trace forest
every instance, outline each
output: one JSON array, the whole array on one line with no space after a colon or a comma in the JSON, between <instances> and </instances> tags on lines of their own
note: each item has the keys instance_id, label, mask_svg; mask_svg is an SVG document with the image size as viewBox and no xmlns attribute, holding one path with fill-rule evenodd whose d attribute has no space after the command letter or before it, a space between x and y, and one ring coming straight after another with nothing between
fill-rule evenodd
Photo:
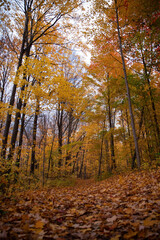
<instances>
[{"instance_id":1,"label":"forest","mask_svg":"<svg viewBox=\"0 0 160 240\"><path fill-rule=\"evenodd\" d=\"M160 47L159 43L160 35L160 3L156 0L64 0L0 0L0 218L0 239L97 239L101 240L142 239L158 239L160 233L159 216L160 198Z\"/></svg>"}]
</instances>

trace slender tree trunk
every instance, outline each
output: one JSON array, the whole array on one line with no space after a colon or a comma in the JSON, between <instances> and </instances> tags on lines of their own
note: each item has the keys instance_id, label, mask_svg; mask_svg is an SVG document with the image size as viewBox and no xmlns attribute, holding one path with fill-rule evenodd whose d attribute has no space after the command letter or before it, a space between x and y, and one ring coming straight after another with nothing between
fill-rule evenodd
<instances>
[{"instance_id":1,"label":"slender tree trunk","mask_svg":"<svg viewBox=\"0 0 160 240\"><path fill-rule=\"evenodd\" d=\"M5 69L4 67L3 70L1 82L3 83L0 83L0 95L1 93L0 102L3 103L4 101L4 95L7 81L9 74L9 70L8 63ZM0 134L3 126L4 120L4 119L1 119L0 124Z\"/></svg>"},{"instance_id":2,"label":"slender tree trunk","mask_svg":"<svg viewBox=\"0 0 160 240\"><path fill-rule=\"evenodd\" d=\"M115 5L116 17L117 27L119 43L120 51L122 60L124 75L126 87L128 100L129 108L131 119L131 123L133 134L135 146L136 151L137 163L138 169L140 169L141 162L140 161L139 151L137 138L136 133L134 119L132 108L130 93L130 89L129 88L127 76L125 62L123 52L121 37L120 30L119 22L118 9L117 4L117 0L115 0Z\"/></svg>"},{"instance_id":3,"label":"slender tree trunk","mask_svg":"<svg viewBox=\"0 0 160 240\"><path fill-rule=\"evenodd\" d=\"M76 154L75 161L74 159L72 171L71 173L74 174L76 169L76 164L78 160L79 150Z\"/></svg>"},{"instance_id":4,"label":"slender tree trunk","mask_svg":"<svg viewBox=\"0 0 160 240\"><path fill-rule=\"evenodd\" d=\"M11 96L9 104L9 110L8 110L6 122L5 126L4 135L3 133L2 148L1 155L4 160L6 156L6 151L8 139L8 136L11 122L12 114L11 112L10 114L11 109L14 105L15 99L16 94L17 84L14 83L12 90ZM24 30L23 35L22 43L21 48L19 59L18 65L17 68L16 77L17 79L19 69L22 64L23 57L25 52L25 49L26 37L28 29L28 17L26 17Z\"/></svg>"},{"instance_id":5,"label":"slender tree trunk","mask_svg":"<svg viewBox=\"0 0 160 240\"><path fill-rule=\"evenodd\" d=\"M103 146L104 136L102 136L101 143L100 153L99 162L98 175L99 178L101 175L102 159L103 153Z\"/></svg>"},{"instance_id":6,"label":"slender tree trunk","mask_svg":"<svg viewBox=\"0 0 160 240\"><path fill-rule=\"evenodd\" d=\"M144 111L144 107L143 106L141 113L140 121L139 123L139 127L138 140L140 137L140 135L143 122ZM132 158L132 169L134 169L135 165L136 151L134 151L134 154Z\"/></svg>"},{"instance_id":7,"label":"slender tree trunk","mask_svg":"<svg viewBox=\"0 0 160 240\"><path fill-rule=\"evenodd\" d=\"M84 179L87 179L87 167L85 163L84 168Z\"/></svg>"},{"instance_id":8,"label":"slender tree trunk","mask_svg":"<svg viewBox=\"0 0 160 240\"><path fill-rule=\"evenodd\" d=\"M145 138L147 146L148 155L150 163L151 163L153 159L153 154L154 156L156 151L154 151L153 144L153 142L151 138L150 139L151 133L152 130L149 131L149 129L147 125L147 120L145 114L144 116L144 132L143 136L146 136L143 138Z\"/></svg>"},{"instance_id":9,"label":"slender tree trunk","mask_svg":"<svg viewBox=\"0 0 160 240\"><path fill-rule=\"evenodd\" d=\"M30 168L29 164L30 152L31 145L29 141L27 143L26 156L26 162L25 160L26 164L26 175L28 175L28 167L30 172L30 170L29 166Z\"/></svg>"},{"instance_id":10,"label":"slender tree trunk","mask_svg":"<svg viewBox=\"0 0 160 240\"><path fill-rule=\"evenodd\" d=\"M157 131L157 138L158 142L157 144L159 152L160 150L160 133L159 126L157 118L156 110L153 96L151 87L149 78L149 74L147 72L147 68L144 56L142 51L142 47L141 49L142 59L144 68L145 78L147 81L148 86L149 90L150 97L151 101L152 110L155 123L156 133Z\"/></svg>"},{"instance_id":11,"label":"slender tree trunk","mask_svg":"<svg viewBox=\"0 0 160 240\"><path fill-rule=\"evenodd\" d=\"M116 168L115 155L114 146L114 142L113 129L114 129L112 121L112 114L110 100L110 88L108 85L108 114L109 118L110 134L110 141L111 157L111 170Z\"/></svg>"},{"instance_id":12,"label":"slender tree trunk","mask_svg":"<svg viewBox=\"0 0 160 240\"><path fill-rule=\"evenodd\" d=\"M24 127L25 117L25 113L23 113L22 116L21 121L21 125L19 139L18 150L16 162L16 165L19 169L20 163L21 154L23 139ZM25 109L26 105L26 103L23 104L23 109Z\"/></svg>"},{"instance_id":13,"label":"slender tree trunk","mask_svg":"<svg viewBox=\"0 0 160 240\"><path fill-rule=\"evenodd\" d=\"M57 111L58 116L57 114L57 118L58 132L58 148L59 156L58 163L59 171L62 165L62 153L63 137L63 109L60 109L60 103Z\"/></svg>"},{"instance_id":14,"label":"slender tree trunk","mask_svg":"<svg viewBox=\"0 0 160 240\"><path fill-rule=\"evenodd\" d=\"M11 147L10 147L8 156L8 160L11 160L14 154L15 146L18 132L19 122L21 117L21 113L20 113L22 105L22 99L20 98L17 104L17 111L16 113L14 125L12 133L11 143ZM23 91L25 87L24 85L21 89L21 91Z\"/></svg>"},{"instance_id":15,"label":"slender tree trunk","mask_svg":"<svg viewBox=\"0 0 160 240\"><path fill-rule=\"evenodd\" d=\"M150 134L151 133L149 133L147 128L145 126L145 132L146 138L147 148L149 160L150 164L151 163L153 159L153 148L150 141L149 142Z\"/></svg>"},{"instance_id":16,"label":"slender tree trunk","mask_svg":"<svg viewBox=\"0 0 160 240\"><path fill-rule=\"evenodd\" d=\"M126 108L126 119L128 134L130 140L131 137L130 126L129 121L128 112ZM133 142L129 141L130 148L131 160L133 157L133 150L132 143Z\"/></svg>"},{"instance_id":17,"label":"slender tree trunk","mask_svg":"<svg viewBox=\"0 0 160 240\"><path fill-rule=\"evenodd\" d=\"M43 179L42 184L44 188L45 180L45 163L46 159L45 156L46 142L45 144L46 139L44 139L43 148L43 174L42 175Z\"/></svg>"},{"instance_id":18,"label":"slender tree trunk","mask_svg":"<svg viewBox=\"0 0 160 240\"><path fill-rule=\"evenodd\" d=\"M123 137L124 141L126 140L125 129L124 123L124 119L122 109L121 111L121 119L122 127L124 131L123 133Z\"/></svg>"},{"instance_id":19,"label":"slender tree trunk","mask_svg":"<svg viewBox=\"0 0 160 240\"><path fill-rule=\"evenodd\" d=\"M124 145L126 145L126 137L125 130L124 121L123 112L121 109L121 120L123 131L123 135ZM126 162L128 168L129 166L129 158L130 157L126 156ZM131 153L131 155L132 155L132 154Z\"/></svg>"},{"instance_id":20,"label":"slender tree trunk","mask_svg":"<svg viewBox=\"0 0 160 240\"><path fill-rule=\"evenodd\" d=\"M102 135L101 144L100 151L99 164L98 173L98 177L102 176L101 175L102 162L103 152L103 147L104 137L105 123L105 119L104 121L103 127L102 132L103 130Z\"/></svg>"},{"instance_id":21,"label":"slender tree trunk","mask_svg":"<svg viewBox=\"0 0 160 240\"><path fill-rule=\"evenodd\" d=\"M55 133L54 133L51 146L49 158L48 162L48 166L47 177L48 179L50 168L53 164L51 162L53 161L52 158L53 146L55 137Z\"/></svg>"},{"instance_id":22,"label":"slender tree trunk","mask_svg":"<svg viewBox=\"0 0 160 240\"><path fill-rule=\"evenodd\" d=\"M106 158L106 171L109 173L111 173L110 163L109 160L110 162L109 151L109 144L107 139L105 139L105 144Z\"/></svg>"},{"instance_id":23,"label":"slender tree trunk","mask_svg":"<svg viewBox=\"0 0 160 240\"><path fill-rule=\"evenodd\" d=\"M82 158L81 162L80 169L78 176L80 178L82 178L82 174L83 170L84 160L85 150L83 148L82 152L83 150L82 154Z\"/></svg>"},{"instance_id":24,"label":"slender tree trunk","mask_svg":"<svg viewBox=\"0 0 160 240\"><path fill-rule=\"evenodd\" d=\"M23 135L25 127L24 125L25 121L25 112L23 112L21 120L21 125L19 139L18 150L16 162L17 167L19 167L20 163L21 153L23 141ZM23 111L25 111L25 110L27 103L28 102L24 101L23 106ZM33 80L32 85L33 86L35 82L35 80Z\"/></svg>"},{"instance_id":25,"label":"slender tree trunk","mask_svg":"<svg viewBox=\"0 0 160 240\"><path fill-rule=\"evenodd\" d=\"M147 115L147 119L145 119L144 124L145 122L145 127L150 129L150 130L154 135L156 143L156 147L158 148L158 144L157 140L158 141L157 137L157 133L155 127L155 123L153 119L152 120L153 114L152 110L151 112L149 107L148 104L148 100L145 98L148 97L148 95L146 96L144 93L143 96L144 100L145 104L145 107ZM144 118L146 115L145 113Z\"/></svg>"},{"instance_id":26,"label":"slender tree trunk","mask_svg":"<svg viewBox=\"0 0 160 240\"><path fill-rule=\"evenodd\" d=\"M19 124L19 122L21 118L21 114L20 112L22 107L23 101L21 97L18 100L17 107L17 111L15 117L13 131L12 130L11 144L8 156L8 160L11 160L14 154L16 141L17 139ZM28 48L26 52L26 57L29 57L30 52L30 48ZM21 92L23 95L23 91L24 91L26 87L25 83L21 88ZM27 77L25 73L23 73L23 79L26 80L27 80Z\"/></svg>"},{"instance_id":27,"label":"slender tree trunk","mask_svg":"<svg viewBox=\"0 0 160 240\"><path fill-rule=\"evenodd\" d=\"M33 130L32 145L31 160L31 166L30 173L33 174L34 174L35 166L36 161L35 156L36 140L37 128L38 121L39 109L39 101L37 98L36 103L36 107L33 126Z\"/></svg>"},{"instance_id":28,"label":"slender tree trunk","mask_svg":"<svg viewBox=\"0 0 160 240\"><path fill-rule=\"evenodd\" d=\"M77 158L76 161L76 166L77 178L79 177L79 158Z\"/></svg>"},{"instance_id":29,"label":"slender tree trunk","mask_svg":"<svg viewBox=\"0 0 160 240\"><path fill-rule=\"evenodd\" d=\"M47 133L46 118L44 114L44 129L43 133L44 137L43 144L43 171L42 175L43 179L43 182L42 183L44 188L45 180L45 169L46 155L46 147L47 137Z\"/></svg>"},{"instance_id":30,"label":"slender tree trunk","mask_svg":"<svg viewBox=\"0 0 160 240\"><path fill-rule=\"evenodd\" d=\"M72 133L72 127L73 119L72 112L73 111L69 112L69 117L68 130L67 143L68 147L69 147L71 135ZM65 165L67 165L71 158L71 153L68 149L65 163Z\"/></svg>"}]
</instances>

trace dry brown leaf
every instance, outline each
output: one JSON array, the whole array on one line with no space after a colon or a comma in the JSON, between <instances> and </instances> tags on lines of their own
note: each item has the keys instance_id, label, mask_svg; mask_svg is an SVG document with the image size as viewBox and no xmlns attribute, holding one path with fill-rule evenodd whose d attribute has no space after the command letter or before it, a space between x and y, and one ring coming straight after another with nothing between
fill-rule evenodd
<instances>
[{"instance_id":1,"label":"dry brown leaf","mask_svg":"<svg viewBox=\"0 0 160 240\"><path fill-rule=\"evenodd\" d=\"M133 209L131 208L127 208L123 210L125 211L124 212L128 214L133 214Z\"/></svg>"},{"instance_id":2,"label":"dry brown leaf","mask_svg":"<svg viewBox=\"0 0 160 240\"><path fill-rule=\"evenodd\" d=\"M117 216L113 215L115 216L111 216L113 217L107 219L107 222L113 223L115 220L116 222Z\"/></svg>"},{"instance_id":3,"label":"dry brown leaf","mask_svg":"<svg viewBox=\"0 0 160 240\"><path fill-rule=\"evenodd\" d=\"M122 235L117 234L119 235L117 235L113 237L112 236L110 240L119 240L121 236Z\"/></svg>"},{"instance_id":4,"label":"dry brown leaf","mask_svg":"<svg viewBox=\"0 0 160 240\"><path fill-rule=\"evenodd\" d=\"M131 239L131 238L136 236L138 233L137 231L133 232L135 231L130 231L122 237L124 237L124 239Z\"/></svg>"},{"instance_id":5,"label":"dry brown leaf","mask_svg":"<svg viewBox=\"0 0 160 240\"><path fill-rule=\"evenodd\" d=\"M159 221L157 220L153 220L150 218L148 218L143 221L144 226L149 227L150 227L156 224L159 224Z\"/></svg>"},{"instance_id":6,"label":"dry brown leaf","mask_svg":"<svg viewBox=\"0 0 160 240\"><path fill-rule=\"evenodd\" d=\"M38 229L42 229L44 225L44 222L40 221L37 221L35 224L35 228Z\"/></svg>"}]
</instances>

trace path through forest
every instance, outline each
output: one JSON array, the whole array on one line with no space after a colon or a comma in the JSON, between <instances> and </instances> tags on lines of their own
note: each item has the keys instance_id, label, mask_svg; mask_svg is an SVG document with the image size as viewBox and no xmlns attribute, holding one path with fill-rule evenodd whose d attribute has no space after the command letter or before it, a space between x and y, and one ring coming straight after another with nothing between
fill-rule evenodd
<instances>
[{"instance_id":1,"label":"path through forest","mask_svg":"<svg viewBox=\"0 0 160 240\"><path fill-rule=\"evenodd\" d=\"M0 225L0 239L54 239L58 240L83 239L105 240L109 239L113 240L132 239L160 239L160 168L155 170L136 172L115 176L100 182L80 181L75 187L55 188L44 190L34 190L18 193L9 198L1 197L0 204L0 212L1 216Z\"/></svg>"}]
</instances>

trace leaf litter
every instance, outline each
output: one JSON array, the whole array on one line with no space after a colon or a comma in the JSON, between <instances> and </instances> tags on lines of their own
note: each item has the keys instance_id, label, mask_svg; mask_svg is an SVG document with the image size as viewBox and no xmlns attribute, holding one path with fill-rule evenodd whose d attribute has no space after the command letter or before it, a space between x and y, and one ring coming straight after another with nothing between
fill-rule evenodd
<instances>
[{"instance_id":1,"label":"leaf litter","mask_svg":"<svg viewBox=\"0 0 160 240\"><path fill-rule=\"evenodd\" d=\"M85 181L73 187L45 189L34 191L28 191L16 193L16 197L1 197L0 202L0 212L1 216L0 223L0 239L52 239L59 240L82 239L104 240L147 239L160 240L160 168L155 170L135 172L112 177L100 182L91 182Z\"/></svg>"}]
</instances>

